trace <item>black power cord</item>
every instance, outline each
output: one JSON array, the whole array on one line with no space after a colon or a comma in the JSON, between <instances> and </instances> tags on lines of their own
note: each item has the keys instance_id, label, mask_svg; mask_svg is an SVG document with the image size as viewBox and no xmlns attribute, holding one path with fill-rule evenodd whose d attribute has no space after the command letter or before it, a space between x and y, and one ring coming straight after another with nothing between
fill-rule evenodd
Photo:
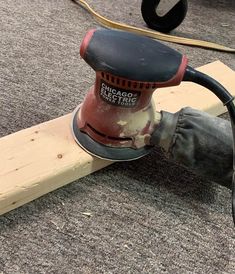
<instances>
[{"instance_id":1,"label":"black power cord","mask_svg":"<svg viewBox=\"0 0 235 274\"><path fill-rule=\"evenodd\" d=\"M234 226L235 226L235 106L233 102L234 98L221 84L214 79L207 75L196 70L189 66L187 66L183 81L190 81L198 84L205 87L214 93L222 102L227 108L230 117L233 136L233 176L231 190L232 188L232 214Z\"/></svg>"}]
</instances>

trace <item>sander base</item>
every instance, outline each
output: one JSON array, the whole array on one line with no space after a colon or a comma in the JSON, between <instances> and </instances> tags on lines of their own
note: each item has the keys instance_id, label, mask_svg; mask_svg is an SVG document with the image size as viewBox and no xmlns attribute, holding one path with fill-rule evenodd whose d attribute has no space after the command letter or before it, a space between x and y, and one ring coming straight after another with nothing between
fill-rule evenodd
<instances>
[{"instance_id":1,"label":"sander base","mask_svg":"<svg viewBox=\"0 0 235 274\"><path fill-rule=\"evenodd\" d=\"M79 129L77 123L79 110L80 108L80 104L75 110L73 114L72 121L72 130L73 136L75 140L85 151L94 156L101 159L113 161L126 161L135 160L140 158L148 154L152 151L153 147L154 146L148 146L148 145L141 148L136 149L123 147L117 148L119 147L113 147L107 146L97 142L94 140L87 134L83 132Z\"/></svg>"}]
</instances>

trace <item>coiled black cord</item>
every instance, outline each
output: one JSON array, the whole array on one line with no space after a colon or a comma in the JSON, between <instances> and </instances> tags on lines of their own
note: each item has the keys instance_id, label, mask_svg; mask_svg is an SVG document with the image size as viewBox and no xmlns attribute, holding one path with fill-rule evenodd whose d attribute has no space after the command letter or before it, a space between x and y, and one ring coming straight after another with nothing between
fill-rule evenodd
<instances>
[{"instance_id":1,"label":"coiled black cord","mask_svg":"<svg viewBox=\"0 0 235 274\"><path fill-rule=\"evenodd\" d=\"M234 98L221 84L214 79L207 75L196 70L189 66L187 66L183 81L189 81L194 82L200 85L205 87L214 93L222 102L227 108L230 117L232 129L233 137L233 176L231 188L232 190L232 214L234 226L235 226L235 106L233 102Z\"/></svg>"}]
</instances>

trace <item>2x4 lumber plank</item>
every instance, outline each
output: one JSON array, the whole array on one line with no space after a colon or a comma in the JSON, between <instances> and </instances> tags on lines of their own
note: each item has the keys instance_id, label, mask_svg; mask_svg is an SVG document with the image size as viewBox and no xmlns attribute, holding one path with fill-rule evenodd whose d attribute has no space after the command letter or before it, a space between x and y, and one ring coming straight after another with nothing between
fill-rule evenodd
<instances>
[{"instance_id":1,"label":"2x4 lumber plank","mask_svg":"<svg viewBox=\"0 0 235 274\"><path fill-rule=\"evenodd\" d=\"M0 163L0 214L3 214L27 203L45 194L61 187L69 183L94 172L111 164L112 162L99 159L90 155L77 145L72 136L70 127L72 114L68 114L58 118L20 131L1 138L0 139L1 162ZM154 98L158 110L165 110L170 112L174 112L185 106L190 106L217 115L224 113L226 110L216 96L201 86L191 83L183 83L176 87L159 89L154 94ZM198 68L201 71L213 77L222 84L235 96L235 72L227 66L219 61L217 61Z\"/></svg>"}]
</instances>

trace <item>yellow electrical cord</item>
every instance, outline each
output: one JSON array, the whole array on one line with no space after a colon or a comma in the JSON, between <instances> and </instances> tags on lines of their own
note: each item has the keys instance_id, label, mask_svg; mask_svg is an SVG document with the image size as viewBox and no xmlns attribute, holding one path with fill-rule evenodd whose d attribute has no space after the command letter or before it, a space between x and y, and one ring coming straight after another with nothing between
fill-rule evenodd
<instances>
[{"instance_id":1,"label":"yellow electrical cord","mask_svg":"<svg viewBox=\"0 0 235 274\"><path fill-rule=\"evenodd\" d=\"M92 15L102 26L115 29L123 30L131 32L150 37L156 39L174 43L187 45L194 46L222 51L224 52L235 53L235 49L231 48L211 42L200 40L187 38L176 36L169 35L156 31L147 30L140 28L135 27L125 24L112 21L102 16L92 9L89 5L85 0L70 0L79 5L80 5Z\"/></svg>"}]
</instances>

